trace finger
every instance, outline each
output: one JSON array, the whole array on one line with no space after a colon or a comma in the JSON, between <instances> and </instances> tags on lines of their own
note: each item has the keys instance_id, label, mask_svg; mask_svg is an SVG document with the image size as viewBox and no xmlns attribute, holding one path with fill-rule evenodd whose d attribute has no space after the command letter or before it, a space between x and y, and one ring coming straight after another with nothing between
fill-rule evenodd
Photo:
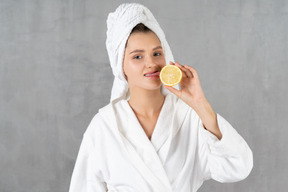
<instances>
[{"instance_id":1,"label":"finger","mask_svg":"<svg viewBox=\"0 0 288 192\"><path fill-rule=\"evenodd\" d=\"M186 76L192 78L190 77L194 77L193 76L192 72L188 69L186 68L178 62L176 62L176 65L180 67L183 72L185 72Z\"/></svg>"},{"instance_id":2,"label":"finger","mask_svg":"<svg viewBox=\"0 0 288 192\"><path fill-rule=\"evenodd\" d=\"M189 74L186 73L190 70L185 69L184 66L183 66L178 62L176 62L175 65L180 68L183 73L183 77L190 77Z\"/></svg>"},{"instance_id":3,"label":"finger","mask_svg":"<svg viewBox=\"0 0 288 192\"><path fill-rule=\"evenodd\" d=\"M192 75L196 78L198 78L198 74L196 70L192 67L187 65L186 65L184 66L187 70L188 68L192 73Z\"/></svg>"},{"instance_id":4,"label":"finger","mask_svg":"<svg viewBox=\"0 0 288 192\"><path fill-rule=\"evenodd\" d=\"M170 61L170 64L173 65L178 66L176 67L180 68L181 72L182 70L183 77L187 77L187 75L185 71L183 71L184 67L183 66L178 63L180 62L176 62L174 63Z\"/></svg>"},{"instance_id":5,"label":"finger","mask_svg":"<svg viewBox=\"0 0 288 192\"><path fill-rule=\"evenodd\" d=\"M165 85L164 87L169 90L169 91L173 93L178 97L180 97L180 91L173 87L167 86Z\"/></svg>"}]
</instances>

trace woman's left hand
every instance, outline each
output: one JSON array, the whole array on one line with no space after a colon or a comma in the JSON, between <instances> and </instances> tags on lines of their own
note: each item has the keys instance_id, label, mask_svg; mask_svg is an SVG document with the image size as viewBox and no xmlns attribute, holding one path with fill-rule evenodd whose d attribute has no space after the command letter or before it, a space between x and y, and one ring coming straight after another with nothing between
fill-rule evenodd
<instances>
[{"instance_id":1,"label":"woman's left hand","mask_svg":"<svg viewBox=\"0 0 288 192\"><path fill-rule=\"evenodd\" d=\"M191 67L186 65L182 65L178 62L174 63L170 61L170 64L174 65L180 68L183 74L182 81L181 79L180 86L181 90L178 90L173 87L165 86L165 88L166 88L177 96L187 104L194 109L200 105L204 102L207 102L202 89L199 78L197 72L194 68Z\"/></svg>"}]
</instances>

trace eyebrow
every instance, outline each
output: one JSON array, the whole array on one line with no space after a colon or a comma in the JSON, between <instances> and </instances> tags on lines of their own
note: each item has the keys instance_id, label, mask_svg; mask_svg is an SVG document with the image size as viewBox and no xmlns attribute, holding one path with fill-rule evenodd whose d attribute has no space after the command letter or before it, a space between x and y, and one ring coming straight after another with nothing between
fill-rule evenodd
<instances>
[{"instance_id":1,"label":"eyebrow","mask_svg":"<svg viewBox=\"0 0 288 192\"><path fill-rule=\"evenodd\" d=\"M135 49L137 50L133 50L133 51L128 54L131 54L137 52L144 52L144 50ZM153 47L153 51L157 49L162 49L162 46L158 46L154 48Z\"/></svg>"}]
</instances>

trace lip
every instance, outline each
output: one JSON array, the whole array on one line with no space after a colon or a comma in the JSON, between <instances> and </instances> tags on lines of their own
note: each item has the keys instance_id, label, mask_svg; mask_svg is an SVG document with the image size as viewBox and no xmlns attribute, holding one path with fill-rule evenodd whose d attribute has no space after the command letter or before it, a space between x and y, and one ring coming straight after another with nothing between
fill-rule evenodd
<instances>
[{"instance_id":1,"label":"lip","mask_svg":"<svg viewBox=\"0 0 288 192\"><path fill-rule=\"evenodd\" d=\"M153 71L151 72L145 73L144 76L146 77L153 77L158 76L159 78L160 72L158 71ZM148 75L149 76L147 76L147 75Z\"/></svg>"}]
</instances>

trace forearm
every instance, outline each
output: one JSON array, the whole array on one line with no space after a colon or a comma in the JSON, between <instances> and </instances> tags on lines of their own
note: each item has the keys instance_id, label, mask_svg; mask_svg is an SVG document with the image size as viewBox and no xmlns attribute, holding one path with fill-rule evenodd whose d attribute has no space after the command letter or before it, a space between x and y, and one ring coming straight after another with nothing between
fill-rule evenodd
<instances>
[{"instance_id":1,"label":"forearm","mask_svg":"<svg viewBox=\"0 0 288 192\"><path fill-rule=\"evenodd\" d=\"M221 132L219 128L217 120L217 116L213 110L209 102L205 99L203 101L199 101L198 103L193 105L193 107L190 105L196 112L200 118L202 122L204 127L209 131L215 135L220 141L222 137L222 136Z\"/></svg>"}]
</instances>

